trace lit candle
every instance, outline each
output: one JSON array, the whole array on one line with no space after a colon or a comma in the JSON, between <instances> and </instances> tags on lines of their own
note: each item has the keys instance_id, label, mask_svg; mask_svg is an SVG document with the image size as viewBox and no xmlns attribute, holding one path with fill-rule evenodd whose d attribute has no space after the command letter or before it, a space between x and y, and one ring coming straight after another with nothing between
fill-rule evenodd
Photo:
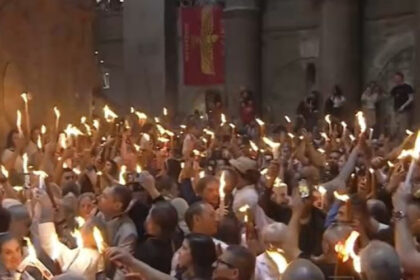
<instances>
[{"instance_id":1,"label":"lit candle","mask_svg":"<svg viewBox=\"0 0 420 280\"><path fill-rule=\"evenodd\" d=\"M411 186L410 182L413 174L416 163L419 158L420 150L420 129L417 134L417 135L414 148L411 152L411 156L412 158L409 169L408 173L407 173L404 185L404 187L407 190L412 187Z\"/></svg>"},{"instance_id":2,"label":"lit candle","mask_svg":"<svg viewBox=\"0 0 420 280\"><path fill-rule=\"evenodd\" d=\"M219 209L221 209L221 211L224 211L225 207L225 202L224 204L225 196L225 189L226 183L225 176L225 171L222 171L220 179L219 192L219 200L220 198L219 205Z\"/></svg>"},{"instance_id":3,"label":"lit candle","mask_svg":"<svg viewBox=\"0 0 420 280\"><path fill-rule=\"evenodd\" d=\"M265 124L261 119L257 118L256 117L256 121L260 128L260 132L261 136L264 136L265 134Z\"/></svg>"},{"instance_id":4,"label":"lit candle","mask_svg":"<svg viewBox=\"0 0 420 280\"><path fill-rule=\"evenodd\" d=\"M53 109L56 119L56 130L58 133L59 129L59 123L61 115L61 114L58 108L57 107L56 105Z\"/></svg>"},{"instance_id":5,"label":"lit candle","mask_svg":"<svg viewBox=\"0 0 420 280\"><path fill-rule=\"evenodd\" d=\"M24 183L26 187L29 187L30 183L30 176L28 167L28 163L29 159L27 153L24 153L22 157L23 165L23 171L25 183Z\"/></svg>"},{"instance_id":6,"label":"lit candle","mask_svg":"<svg viewBox=\"0 0 420 280\"><path fill-rule=\"evenodd\" d=\"M355 271L355 272L359 273L361 272L361 268L360 257L355 253L354 249L355 243L359 237L360 235L357 231L352 231L350 235L343 244L342 242L337 243L335 247L335 250L338 254L339 259L344 263L348 261L351 258L353 262L353 267ZM340 275L335 275L338 276Z\"/></svg>"},{"instance_id":7,"label":"lit candle","mask_svg":"<svg viewBox=\"0 0 420 280\"><path fill-rule=\"evenodd\" d=\"M115 121L116 118L118 118L118 115L110 109L108 105L105 105L103 109L104 115L105 120L110 123Z\"/></svg>"},{"instance_id":8,"label":"lit candle","mask_svg":"<svg viewBox=\"0 0 420 280\"><path fill-rule=\"evenodd\" d=\"M266 250L266 253L270 259L274 262L278 271L280 275L284 273L288 265L286 258L284 256L281 251L277 250Z\"/></svg>"},{"instance_id":9,"label":"lit candle","mask_svg":"<svg viewBox=\"0 0 420 280\"><path fill-rule=\"evenodd\" d=\"M325 117L325 121L326 121L329 127L329 135L332 135L332 128L331 115L327 114Z\"/></svg>"},{"instance_id":10,"label":"lit candle","mask_svg":"<svg viewBox=\"0 0 420 280\"><path fill-rule=\"evenodd\" d=\"M126 183L125 177L124 177L127 170L127 167L124 165L122 165L120 169L119 178L119 184L123 185L127 184Z\"/></svg>"},{"instance_id":11,"label":"lit candle","mask_svg":"<svg viewBox=\"0 0 420 280\"><path fill-rule=\"evenodd\" d=\"M17 115L16 124L19 134L20 137L23 137L24 133L23 135L22 124L22 116L20 110L17 110Z\"/></svg>"},{"instance_id":12,"label":"lit candle","mask_svg":"<svg viewBox=\"0 0 420 280\"><path fill-rule=\"evenodd\" d=\"M365 133L367 128L366 121L364 115L362 111L359 111L356 115L358 123L360 130L360 134L361 134Z\"/></svg>"},{"instance_id":13,"label":"lit candle","mask_svg":"<svg viewBox=\"0 0 420 280\"><path fill-rule=\"evenodd\" d=\"M33 266L37 268L41 273L44 278L49 280L53 278L53 276L51 272L38 260L37 256L36 251L30 239L26 237L24 237L25 242L26 240L28 250L28 254L24 259L19 265L17 271L19 275L17 275L19 280L27 266Z\"/></svg>"}]
</instances>

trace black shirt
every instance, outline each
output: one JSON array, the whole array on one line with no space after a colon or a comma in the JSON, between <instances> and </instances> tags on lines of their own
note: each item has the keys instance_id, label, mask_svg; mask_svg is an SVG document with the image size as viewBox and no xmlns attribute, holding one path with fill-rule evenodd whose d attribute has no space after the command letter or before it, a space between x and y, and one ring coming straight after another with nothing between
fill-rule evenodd
<instances>
[{"instance_id":1,"label":"black shirt","mask_svg":"<svg viewBox=\"0 0 420 280\"><path fill-rule=\"evenodd\" d=\"M410 94L414 94L414 90L413 89L410 85L406 84L401 84L403 85L398 85L394 87L391 91L391 95L393 96L394 100L394 110L397 111L408 101ZM405 112L411 109L412 105L411 103L410 105L405 108L404 111Z\"/></svg>"},{"instance_id":2,"label":"black shirt","mask_svg":"<svg viewBox=\"0 0 420 280\"><path fill-rule=\"evenodd\" d=\"M158 238L150 237L136 248L135 257L140 260L144 262L154 268L164 273L169 274L171 270L171 263L174 252L173 244L170 239L163 240Z\"/></svg>"}]
</instances>

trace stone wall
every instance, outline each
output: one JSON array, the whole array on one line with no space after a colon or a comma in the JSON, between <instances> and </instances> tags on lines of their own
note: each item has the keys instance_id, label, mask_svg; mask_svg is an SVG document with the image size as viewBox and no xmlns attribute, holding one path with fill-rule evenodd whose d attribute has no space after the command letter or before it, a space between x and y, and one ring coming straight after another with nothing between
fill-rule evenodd
<instances>
[{"instance_id":1,"label":"stone wall","mask_svg":"<svg viewBox=\"0 0 420 280\"><path fill-rule=\"evenodd\" d=\"M320 61L319 53L321 30L321 10L323 1L305 0L266 0L266 8L263 16L262 71L262 88L265 112L270 118L280 120L284 112L290 114L294 112L298 103L310 88L310 78L306 67L312 62L316 68L316 78L318 83ZM361 57L362 63L360 71L363 85L372 80L377 80L387 91L392 86L390 77L394 71L401 71L405 73L408 82L412 83L414 79L414 49L415 39L413 27L415 23L415 0L366 0L362 9L362 35L360 39L362 43ZM317 82L312 88L320 88Z\"/></svg>"},{"instance_id":2,"label":"stone wall","mask_svg":"<svg viewBox=\"0 0 420 280\"><path fill-rule=\"evenodd\" d=\"M4 135L15 123L17 109L22 109L23 105L20 94L25 91L30 92L33 96L30 106L33 124L50 123L53 118L52 106L57 105L63 113L63 121L79 118L83 114L87 114L93 90L98 84L97 70L92 47L92 22L94 18L93 8L89 1L49 0L2 0L0 4L0 104L2 113L0 119L0 135ZM5 139L0 139L2 144Z\"/></svg>"}]
</instances>

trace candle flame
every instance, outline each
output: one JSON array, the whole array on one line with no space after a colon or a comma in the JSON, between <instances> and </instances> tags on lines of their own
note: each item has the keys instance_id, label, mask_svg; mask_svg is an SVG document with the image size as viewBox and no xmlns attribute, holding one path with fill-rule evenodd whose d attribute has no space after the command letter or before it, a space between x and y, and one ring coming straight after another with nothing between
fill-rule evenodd
<instances>
[{"instance_id":1,"label":"candle flame","mask_svg":"<svg viewBox=\"0 0 420 280\"><path fill-rule=\"evenodd\" d=\"M366 121L364 115L362 111L360 111L356 114L357 120L362 134L363 133L365 132L367 128Z\"/></svg>"},{"instance_id":2,"label":"candle flame","mask_svg":"<svg viewBox=\"0 0 420 280\"><path fill-rule=\"evenodd\" d=\"M28 94L27 93L23 93L22 92L21 97L23 100L25 104L27 104L29 99L28 96Z\"/></svg>"},{"instance_id":3,"label":"candle flame","mask_svg":"<svg viewBox=\"0 0 420 280\"><path fill-rule=\"evenodd\" d=\"M334 191L334 197L338 200L345 202L346 202L350 199L349 195L345 194L340 194L336 191Z\"/></svg>"},{"instance_id":4,"label":"candle flame","mask_svg":"<svg viewBox=\"0 0 420 280\"><path fill-rule=\"evenodd\" d=\"M390 161L387 161L387 163L388 167L392 168L392 167L396 166Z\"/></svg>"},{"instance_id":5,"label":"candle flame","mask_svg":"<svg viewBox=\"0 0 420 280\"><path fill-rule=\"evenodd\" d=\"M318 186L317 189L319 193L323 196L327 193L327 191L325 187L323 186Z\"/></svg>"},{"instance_id":6,"label":"candle flame","mask_svg":"<svg viewBox=\"0 0 420 280\"><path fill-rule=\"evenodd\" d=\"M203 170L199 172L199 177L200 179L205 177L206 175L205 171Z\"/></svg>"},{"instance_id":7,"label":"candle flame","mask_svg":"<svg viewBox=\"0 0 420 280\"><path fill-rule=\"evenodd\" d=\"M161 135L165 134L166 130L161 126L163 125L157 124L156 123L156 127L157 129L159 134Z\"/></svg>"},{"instance_id":8,"label":"candle flame","mask_svg":"<svg viewBox=\"0 0 420 280\"><path fill-rule=\"evenodd\" d=\"M277 177L275 178L277 179L275 179L273 187L276 188L283 188L288 186L283 182L281 178Z\"/></svg>"},{"instance_id":9,"label":"candle flame","mask_svg":"<svg viewBox=\"0 0 420 280\"><path fill-rule=\"evenodd\" d=\"M136 111L135 113L138 118L138 119L142 120L146 120L148 118L147 115L142 112L140 112Z\"/></svg>"},{"instance_id":10,"label":"candle flame","mask_svg":"<svg viewBox=\"0 0 420 280\"><path fill-rule=\"evenodd\" d=\"M19 134L20 135L22 136L23 135L22 124L22 115L20 111L21 110L17 110L17 115L16 124Z\"/></svg>"},{"instance_id":11,"label":"candle flame","mask_svg":"<svg viewBox=\"0 0 420 280\"><path fill-rule=\"evenodd\" d=\"M402 159L412 156L412 150L402 150L399 156L398 155L398 159Z\"/></svg>"},{"instance_id":12,"label":"candle flame","mask_svg":"<svg viewBox=\"0 0 420 280\"><path fill-rule=\"evenodd\" d=\"M327 142L329 139L329 138L325 132L321 132L320 134Z\"/></svg>"},{"instance_id":13,"label":"candle flame","mask_svg":"<svg viewBox=\"0 0 420 280\"><path fill-rule=\"evenodd\" d=\"M186 130L186 125L182 125L181 123L180 128L184 130L185 128Z\"/></svg>"},{"instance_id":14,"label":"candle flame","mask_svg":"<svg viewBox=\"0 0 420 280\"><path fill-rule=\"evenodd\" d=\"M82 228L84 225L86 221L85 220L85 219L79 216L76 216L75 219L76 223L77 223L79 228Z\"/></svg>"},{"instance_id":15,"label":"candle flame","mask_svg":"<svg viewBox=\"0 0 420 280\"><path fill-rule=\"evenodd\" d=\"M163 115L166 116L168 115L168 111L166 107L164 107L163 110Z\"/></svg>"},{"instance_id":16,"label":"candle flame","mask_svg":"<svg viewBox=\"0 0 420 280\"><path fill-rule=\"evenodd\" d=\"M288 132L288 136L292 139L294 139L295 136L293 135L295 134L289 133Z\"/></svg>"},{"instance_id":17,"label":"candle flame","mask_svg":"<svg viewBox=\"0 0 420 280\"><path fill-rule=\"evenodd\" d=\"M75 239L76 240L77 248L83 248L83 239L81 234L79 230L74 230L71 234Z\"/></svg>"},{"instance_id":18,"label":"candle flame","mask_svg":"<svg viewBox=\"0 0 420 280\"><path fill-rule=\"evenodd\" d=\"M343 121L342 120L341 124L344 129L347 128L347 124Z\"/></svg>"},{"instance_id":19,"label":"candle flame","mask_svg":"<svg viewBox=\"0 0 420 280\"><path fill-rule=\"evenodd\" d=\"M369 168L369 172L372 174L376 173L374 172L376 171L372 168Z\"/></svg>"},{"instance_id":20,"label":"candle flame","mask_svg":"<svg viewBox=\"0 0 420 280\"><path fill-rule=\"evenodd\" d=\"M137 152L141 151L140 150L140 145L134 144L134 147Z\"/></svg>"},{"instance_id":21,"label":"candle flame","mask_svg":"<svg viewBox=\"0 0 420 280\"><path fill-rule=\"evenodd\" d=\"M321 148L319 148L316 150L322 154L325 154L325 150Z\"/></svg>"},{"instance_id":22,"label":"candle flame","mask_svg":"<svg viewBox=\"0 0 420 280\"><path fill-rule=\"evenodd\" d=\"M405 130L407 131L405 131L408 136L410 136L414 134L414 132L408 129Z\"/></svg>"},{"instance_id":23,"label":"candle flame","mask_svg":"<svg viewBox=\"0 0 420 280\"><path fill-rule=\"evenodd\" d=\"M2 165L1 164L0 168L2 175L7 179L9 177L9 173L7 169Z\"/></svg>"},{"instance_id":24,"label":"candle flame","mask_svg":"<svg viewBox=\"0 0 420 280\"><path fill-rule=\"evenodd\" d=\"M329 114L328 113L325 117L325 121L329 124L331 124L331 115Z\"/></svg>"},{"instance_id":25,"label":"candle flame","mask_svg":"<svg viewBox=\"0 0 420 280\"><path fill-rule=\"evenodd\" d=\"M142 171L142 169L140 165L138 163L136 166L136 171L137 173L141 173Z\"/></svg>"},{"instance_id":26,"label":"candle flame","mask_svg":"<svg viewBox=\"0 0 420 280\"><path fill-rule=\"evenodd\" d=\"M45 179L46 177L47 179L48 175L45 171L41 170L37 170L33 171L33 174L37 176L41 176L40 177Z\"/></svg>"},{"instance_id":27,"label":"candle flame","mask_svg":"<svg viewBox=\"0 0 420 280\"><path fill-rule=\"evenodd\" d=\"M120 169L119 178L119 182L121 185L125 185L126 184L126 180L125 180L124 176L127 170L127 167L124 165L122 165Z\"/></svg>"},{"instance_id":28,"label":"candle flame","mask_svg":"<svg viewBox=\"0 0 420 280\"><path fill-rule=\"evenodd\" d=\"M94 121L93 119L93 125L97 131L98 129L99 131L100 124L99 120L95 119Z\"/></svg>"},{"instance_id":29,"label":"candle flame","mask_svg":"<svg viewBox=\"0 0 420 280\"><path fill-rule=\"evenodd\" d=\"M268 168L263 169L260 173L263 175L266 175L268 172Z\"/></svg>"},{"instance_id":30,"label":"candle flame","mask_svg":"<svg viewBox=\"0 0 420 280\"><path fill-rule=\"evenodd\" d=\"M29 171L28 170L28 163L29 159L27 153L25 153L25 155L24 153L22 157L23 163L23 171L26 175Z\"/></svg>"},{"instance_id":31,"label":"candle flame","mask_svg":"<svg viewBox=\"0 0 420 280\"><path fill-rule=\"evenodd\" d=\"M352 142L356 140L355 136L352 134L350 134L349 137Z\"/></svg>"},{"instance_id":32,"label":"candle flame","mask_svg":"<svg viewBox=\"0 0 420 280\"><path fill-rule=\"evenodd\" d=\"M286 115L285 114L285 119L287 123L291 123L291 119Z\"/></svg>"},{"instance_id":33,"label":"candle flame","mask_svg":"<svg viewBox=\"0 0 420 280\"><path fill-rule=\"evenodd\" d=\"M229 126L233 129L237 128L236 127L233 123L229 123Z\"/></svg>"},{"instance_id":34,"label":"candle flame","mask_svg":"<svg viewBox=\"0 0 420 280\"><path fill-rule=\"evenodd\" d=\"M226 171L223 171L221 174L220 180L219 191L219 196L222 201L225 197L225 193L226 179Z\"/></svg>"},{"instance_id":35,"label":"candle flame","mask_svg":"<svg viewBox=\"0 0 420 280\"><path fill-rule=\"evenodd\" d=\"M46 126L44 125L42 125L41 128L41 134L44 135L46 134L47 130Z\"/></svg>"},{"instance_id":36,"label":"candle flame","mask_svg":"<svg viewBox=\"0 0 420 280\"><path fill-rule=\"evenodd\" d=\"M26 242L28 255L27 257L31 260L33 260L37 258L36 250L35 249L29 237L25 237L23 238Z\"/></svg>"},{"instance_id":37,"label":"candle flame","mask_svg":"<svg viewBox=\"0 0 420 280\"><path fill-rule=\"evenodd\" d=\"M250 141L250 145L252 150L256 152L259 150L258 146L252 141Z\"/></svg>"},{"instance_id":38,"label":"candle flame","mask_svg":"<svg viewBox=\"0 0 420 280\"><path fill-rule=\"evenodd\" d=\"M18 192L20 192L24 190L23 186L13 186L13 189Z\"/></svg>"},{"instance_id":39,"label":"candle flame","mask_svg":"<svg viewBox=\"0 0 420 280\"><path fill-rule=\"evenodd\" d=\"M344 262L348 261L351 258L353 261L353 266L355 271L359 273L361 272L361 268L360 257L356 254L354 250L354 246L356 241L360 235L357 231L352 231L351 233L344 243L340 242L336 244L335 249L335 250L338 254L338 255L342 260Z\"/></svg>"},{"instance_id":40,"label":"candle flame","mask_svg":"<svg viewBox=\"0 0 420 280\"><path fill-rule=\"evenodd\" d=\"M256 118L256 121L258 125L262 127L263 126L266 124L261 120L262 119Z\"/></svg>"},{"instance_id":41,"label":"candle flame","mask_svg":"<svg viewBox=\"0 0 420 280\"><path fill-rule=\"evenodd\" d=\"M222 113L221 116L221 126L223 126L227 121L226 122L226 118L225 114Z\"/></svg>"},{"instance_id":42,"label":"candle flame","mask_svg":"<svg viewBox=\"0 0 420 280\"><path fill-rule=\"evenodd\" d=\"M77 137L78 136L83 135L83 133L76 127L71 124L68 124L65 130L64 131L67 135L68 137L73 136Z\"/></svg>"},{"instance_id":43,"label":"candle flame","mask_svg":"<svg viewBox=\"0 0 420 280\"><path fill-rule=\"evenodd\" d=\"M37 138L37 146L39 150L42 150L42 140L40 134Z\"/></svg>"},{"instance_id":44,"label":"candle flame","mask_svg":"<svg viewBox=\"0 0 420 280\"><path fill-rule=\"evenodd\" d=\"M85 116L82 116L81 119L81 124L85 124L87 119Z\"/></svg>"},{"instance_id":45,"label":"candle flame","mask_svg":"<svg viewBox=\"0 0 420 280\"><path fill-rule=\"evenodd\" d=\"M80 175L81 174L81 170L78 168L73 168L73 172L77 175Z\"/></svg>"},{"instance_id":46,"label":"candle flame","mask_svg":"<svg viewBox=\"0 0 420 280\"><path fill-rule=\"evenodd\" d=\"M67 149L67 138L65 134L64 133L60 133L59 138L59 142L60 146L64 149Z\"/></svg>"},{"instance_id":47,"label":"candle flame","mask_svg":"<svg viewBox=\"0 0 420 280\"><path fill-rule=\"evenodd\" d=\"M145 140L145 141L149 142L150 140L150 135L146 133L145 134L144 132L143 137Z\"/></svg>"},{"instance_id":48,"label":"candle flame","mask_svg":"<svg viewBox=\"0 0 420 280\"><path fill-rule=\"evenodd\" d=\"M103 109L104 115L105 120L110 123L111 122L113 122L117 117L118 119L118 115L110 109L108 105L105 105Z\"/></svg>"},{"instance_id":49,"label":"candle flame","mask_svg":"<svg viewBox=\"0 0 420 280\"><path fill-rule=\"evenodd\" d=\"M203 129L204 133L207 133L205 134L212 136L210 137L215 138L215 133L212 131L208 129Z\"/></svg>"},{"instance_id":50,"label":"candle flame","mask_svg":"<svg viewBox=\"0 0 420 280\"><path fill-rule=\"evenodd\" d=\"M154 118L155 123L160 123L160 119L157 117Z\"/></svg>"},{"instance_id":51,"label":"candle flame","mask_svg":"<svg viewBox=\"0 0 420 280\"><path fill-rule=\"evenodd\" d=\"M413 153L413 155L412 155L414 159L418 160L420 155L419 156L420 152L420 129L417 134L417 135L414 148Z\"/></svg>"},{"instance_id":52,"label":"candle flame","mask_svg":"<svg viewBox=\"0 0 420 280\"><path fill-rule=\"evenodd\" d=\"M93 236L96 244L97 250L98 248L99 253L103 253L105 249L105 244L102 235L100 231L97 227L94 227L93 230Z\"/></svg>"},{"instance_id":53,"label":"candle flame","mask_svg":"<svg viewBox=\"0 0 420 280\"><path fill-rule=\"evenodd\" d=\"M283 255L280 251L276 250L267 250L266 252L267 254L270 258L276 265L277 269L280 274L283 274L285 271L288 265L286 258Z\"/></svg>"},{"instance_id":54,"label":"candle flame","mask_svg":"<svg viewBox=\"0 0 420 280\"><path fill-rule=\"evenodd\" d=\"M250 208L251 207L247 204L245 204L245 205L239 208L239 212L244 214L244 222L247 223L248 223L249 219L248 212Z\"/></svg>"},{"instance_id":55,"label":"candle flame","mask_svg":"<svg viewBox=\"0 0 420 280\"><path fill-rule=\"evenodd\" d=\"M53 110L56 118L57 120L60 119L61 114L58 108L56 107L58 106L54 106Z\"/></svg>"},{"instance_id":56,"label":"candle flame","mask_svg":"<svg viewBox=\"0 0 420 280\"><path fill-rule=\"evenodd\" d=\"M275 142L267 137L263 137L263 142L267 144L270 148L274 149L279 147L280 145L280 143Z\"/></svg>"}]
</instances>

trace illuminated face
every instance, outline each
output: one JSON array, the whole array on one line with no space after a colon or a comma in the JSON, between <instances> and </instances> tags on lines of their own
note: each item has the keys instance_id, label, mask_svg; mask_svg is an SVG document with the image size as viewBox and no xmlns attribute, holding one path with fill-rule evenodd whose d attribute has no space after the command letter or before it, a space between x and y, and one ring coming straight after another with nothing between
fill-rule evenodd
<instances>
[{"instance_id":1,"label":"illuminated face","mask_svg":"<svg viewBox=\"0 0 420 280\"><path fill-rule=\"evenodd\" d=\"M214 207L217 207L219 203L219 183L215 181L211 181L213 182L208 183L204 189L202 193L202 197L204 201L208 203Z\"/></svg>"},{"instance_id":2,"label":"illuminated face","mask_svg":"<svg viewBox=\"0 0 420 280\"><path fill-rule=\"evenodd\" d=\"M283 206L288 206L289 204L289 198L287 192L287 188L285 187L277 187L273 188L273 193L271 197L271 200L275 202L277 204Z\"/></svg>"},{"instance_id":3,"label":"illuminated face","mask_svg":"<svg viewBox=\"0 0 420 280\"><path fill-rule=\"evenodd\" d=\"M102 193L99 199L98 207L101 212L106 215L111 215L118 211L117 208L115 199L113 193L112 187L107 187Z\"/></svg>"},{"instance_id":4,"label":"illuminated face","mask_svg":"<svg viewBox=\"0 0 420 280\"><path fill-rule=\"evenodd\" d=\"M12 239L12 240L5 242L1 248L0 256L1 262L7 270L12 271L18 270L17 269L19 265L22 261L22 255L21 248L17 240L16 239Z\"/></svg>"},{"instance_id":5,"label":"illuminated face","mask_svg":"<svg viewBox=\"0 0 420 280\"><path fill-rule=\"evenodd\" d=\"M358 194L362 196L363 197L367 197L368 193L369 195L370 189L368 183L367 177L365 176L358 176L357 181L357 190Z\"/></svg>"},{"instance_id":6,"label":"illuminated face","mask_svg":"<svg viewBox=\"0 0 420 280\"><path fill-rule=\"evenodd\" d=\"M87 197L82 198L79 204L79 215L85 219L87 219L95 206L94 202L91 198L86 196Z\"/></svg>"},{"instance_id":7,"label":"illuminated face","mask_svg":"<svg viewBox=\"0 0 420 280\"><path fill-rule=\"evenodd\" d=\"M191 251L189 243L190 242L186 239L185 238L179 252L179 266L182 268L186 268L192 264L192 260Z\"/></svg>"},{"instance_id":8,"label":"illuminated face","mask_svg":"<svg viewBox=\"0 0 420 280\"><path fill-rule=\"evenodd\" d=\"M61 181L61 186L63 186L68 183L75 182L76 180L76 175L71 171L67 171L62 174Z\"/></svg>"}]
</instances>

